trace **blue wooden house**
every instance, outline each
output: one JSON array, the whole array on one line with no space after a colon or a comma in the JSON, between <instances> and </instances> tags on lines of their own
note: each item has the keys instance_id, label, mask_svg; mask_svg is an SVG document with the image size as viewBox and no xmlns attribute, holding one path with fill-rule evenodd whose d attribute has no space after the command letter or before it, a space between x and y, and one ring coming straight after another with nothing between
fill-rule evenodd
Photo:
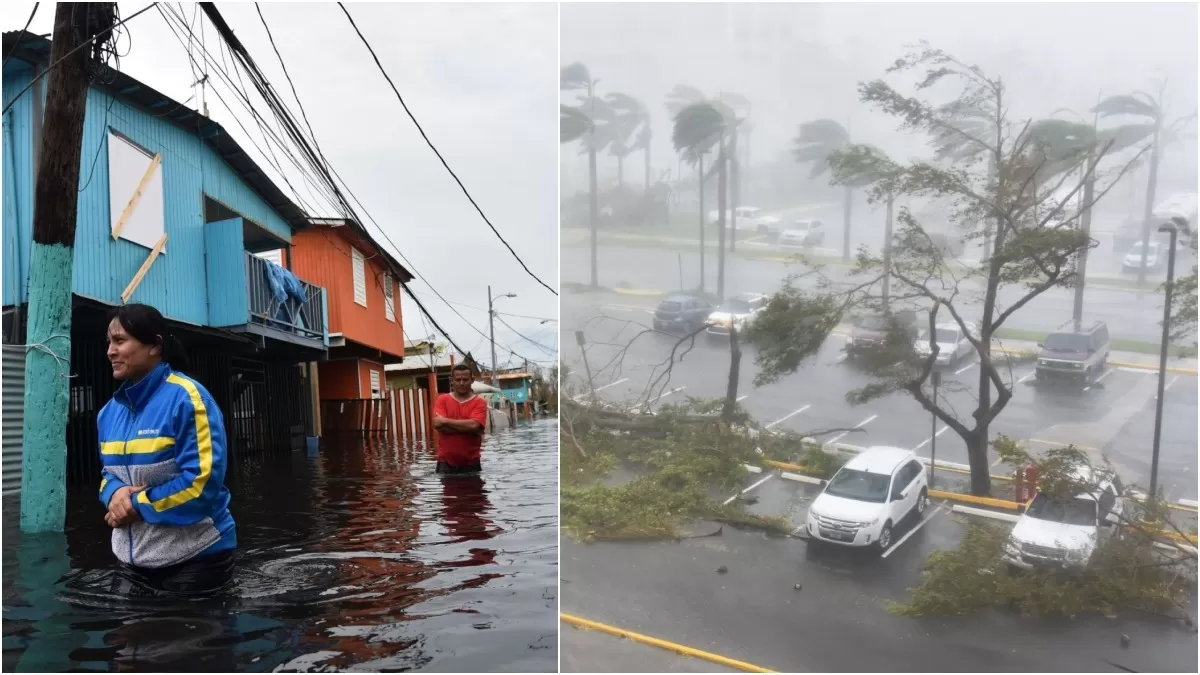
<instances>
[{"instance_id":1,"label":"blue wooden house","mask_svg":"<svg viewBox=\"0 0 1200 675\"><path fill-rule=\"evenodd\" d=\"M72 426L68 433L71 448L91 442L87 428L114 388L104 355L104 312L126 301L154 305L173 323L193 362L193 375L210 389L225 413L232 446L253 452L288 446L298 436L314 436L309 367L327 357L326 292L266 260L273 251L286 265L293 234L309 226L309 217L278 188L222 126L123 73L114 71L98 78L88 93L83 136L73 272L74 293ZM46 81L44 77L17 98L3 118L3 276L4 342L18 344L24 341L34 194ZM3 54L12 54L3 69L3 101L6 106L49 64L50 40L31 34L4 33ZM94 455L94 445L80 455Z\"/></svg>"}]
</instances>

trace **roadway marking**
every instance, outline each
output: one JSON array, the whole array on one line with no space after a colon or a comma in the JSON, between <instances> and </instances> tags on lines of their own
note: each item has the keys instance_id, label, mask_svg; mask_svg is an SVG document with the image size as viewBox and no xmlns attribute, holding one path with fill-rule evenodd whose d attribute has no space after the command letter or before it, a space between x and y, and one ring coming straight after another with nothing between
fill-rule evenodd
<instances>
[{"instance_id":1,"label":"roadway marking","mask_svg":"<svg viewBox=\"0 0 1200 675\"><path fill-rule=\"evenodd\" d=\"M865 426L878 417L878 414L873 414L858 424L854 428L855 430L860 429ZM850 431L844 431L826 442L827 445L833 445L848 433Z\"/></svg>"},{"instance_id":2,"label":"roadway marking","mask_svg":"<svg viewBox=\"0 0 1200 675\"><path fill-rule=\"evenodd\" d=\"M1114 368L1109 368L1098 378L1092 383L1084 387L1083 391L1088 391L1095 385L1100 383L1111 374L1116 371Z\"/></svg>"},{"instance_id":3,"label":"roadway marking","mask_svg":"<svg viewBox=\"0 0 1200 675\"><path fill-rule=\"evenodd\" d=\"M947 425L943 425L934 435L921 442L919 445L915 446L912 450L914 452L920 449L931 442L935 438L939 436L943 433L948 430L949 427Z\"/></svg>"},{"instance_id":4,"label":"roadway marking","mask_svg":"<svg viewBox=\"0 0 1200 675\"><path fill-rule=\"evenodd\" d=\"M940 504L935 510L916 525L899 540L881 554L881 558L886 558L901 545L927 523L939 514L944 509L944 504Z\"/></svg>"},{"instance_id":5,"label":"roadway marking","mask_svg":"<svg viewBox=\"0 0 1200 675\"><path fill-rule=\"evenodd\" d=\"M741 395L735 399L735 402L740 402L749 396L750 395Z\"/></svg>"},{"instance_id":6,"label":"roadway marking","mask_svg":"<svg viewBox=\"0 0 1200 675\"><path fill-rule=\"evenodd\" d=\"M1169 390L1174 383L1179 379L1179 375L1175 375L1165 384L1164 389L1164 393ZM1157 400L1158 396L1156 393L1153 400Z\"/></svg>"},{"instance_id":7,"label":"roadway marking","mask_svg":"<svg viewBox=\"0 0 1200 675\"><path fill-rule=\"evenodd\" d=\"M769 429L790 418L805 411L811 407L811 404L807 404L779 419L765 425L765 428Z\"/></svg>"},{"instance_id":8,"label":"roadway marking","mask_svg":"<svg viewBox=\"0 0 1200 675\"><path fill-rule=\"evenodd\" d=\"M1103 452L1101 449L1083 445L1074 444L1068 442L1058 441L1052 441L1043 439L1031 438L1025 442L1055 447L1066 447L1069 445L1074 445L1075 448L1082 450L1096 452Z\"/></svg>"},{"instance_id":9,"label":"roadway marking","mask_svg":"<svg viewBox=\"0 0 1200 675\"><path fill-rule=\"evenodd\" d=\"M732 496L723 502L723 505L728 505L738 498L740 496L748 493L772 478L774 474L768 472L765 477L756 482Z\"/></svg>"},{"instance_id":10,"label":"roadway marking","mask_svg":"<svg viewBox=\"0 0 1200 675\"><path fill-rule=\"evenodd\" d=\"M995 468L997 466L1002 463L1003 459L1001 458L997 458L997 459L991 466L991 468Z\"/></svg>"},{"instance_id":11,"label":"roadway marking","mask_svg":"<svg viewBox=\"0 0 1200 675\"><path fill-rule=\"evenodd\" d=\"M629 378L623 378L618 380L602 386L596 388L596 391L600 391L616 385L628 381Z\"/></svg>"},{"instance_id":12,"label":"roadway marking","mask_svg":"<svg viewBox=\"0 0 1200 675\"><path fill-rule=\"evenodd\" d=\"M1017 383L1024 383L1036 375L1036 370L1030 372L1019 379Z\"/></svg>"},{"instance_id":13,"label":"roadway marking","mask_svg":"<svg viewBox=\"0 0 1200 675\"><path fill-rule=\"evenodd\" d=\"M839 355L835 360L835 364L840 364L844 362L848 357L848 354L842 353L844 354Z\"/></svg>"},{"instance_id":14,"label":"roadway marking","mask_svg":"<svg viewBox=\"0 0 1200 675\"><path fill-rule=\"evenodd\" d=\"M776 671L759 666L753 664L656 638L560 612L560 621L578 628L594 630L625 639L707 661L737 670L748 672L772 673Z\"/></svg>"},{"instance_id":15,"label":"roadway marking","mask_svg":"<svg viewBox=\"0 0 1200 675\"><path fill-rule=\"evenodd\" d=\"M958 375L974 367L977 363L973 362L955 371L955 375Z\"/></svg>"},{"instance_id":16,"label":"roadway marking","mask_svg":"<svg viewBox=\"0 0 1200 675\"><path fill-rule=\"evenodd\" d=\"M680 386L680 387L672 389L646 401L647 404L652 403L660 399L674 394L684 390L687 386Z\"/></svg>"}]
</instances>

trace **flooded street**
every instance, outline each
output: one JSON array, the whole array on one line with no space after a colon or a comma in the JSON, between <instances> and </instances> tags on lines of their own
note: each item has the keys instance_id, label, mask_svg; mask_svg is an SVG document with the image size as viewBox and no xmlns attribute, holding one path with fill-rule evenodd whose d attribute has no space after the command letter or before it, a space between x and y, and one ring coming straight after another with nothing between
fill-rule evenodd
<instances>
[{"instance_id":1,"label":"flooded street","mask_svg":"<svg viewBox=\"0 0 1200 675\"><path fill-rule=\"evenodd\" d=\"M480 477L441 479L427 449L350 437L324 440L320 453L297 452L232 464L228 479L240 541L234 587L222 596L202 601L133 601L111 595L106 588L116 563L94 488L72 491L65 535L20 536L16 499L4 501L3 667L5 671L125 670L250 671L372 670L549 671L557 670L557 420L537 420L486 438Z\"/></svg>"}]
</instances>

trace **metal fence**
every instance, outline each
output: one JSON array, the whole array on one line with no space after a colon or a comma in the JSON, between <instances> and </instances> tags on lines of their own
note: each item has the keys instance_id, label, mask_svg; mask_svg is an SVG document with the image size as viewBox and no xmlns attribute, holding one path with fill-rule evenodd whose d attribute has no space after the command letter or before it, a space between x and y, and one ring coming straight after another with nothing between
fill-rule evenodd
<instances>
[{"instance_id":1,"label":"metal fence","mask_svg":"<svg viewBox=\"0 0 1200 675\"><path fill-rule=\"evenodd\" d=\"M304 290L305 300L301 302L290 296L282 303L277 300L267 279L267 268L271 263L247 252L245 256L248 294L248 304L251 320L262 325L318 340L322 339L324 334L324 320L321 288L303 281L299 281Z\"/></svg>"},{"instance_id":2,"label":"metal fence","mask_svg":"<svg viewBox=\"0 0 1200 675\"><path fill-rule=\"evenodd\" d=\"M4 495L18 493L21 487L25 366L25 346L5 344L3 348L2 375L2 477L2 490Z\"/></svg>"}]
</instances>

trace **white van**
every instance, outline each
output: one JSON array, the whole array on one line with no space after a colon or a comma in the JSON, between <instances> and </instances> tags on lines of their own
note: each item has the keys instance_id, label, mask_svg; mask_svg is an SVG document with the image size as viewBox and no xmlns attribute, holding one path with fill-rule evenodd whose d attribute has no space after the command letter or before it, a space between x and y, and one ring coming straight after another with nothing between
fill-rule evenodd
<instances>
[{"instance_id":1,"label":"white van","mask_svg":"<svg viewBox=\"0 0 1200 675\"><path fill-rule=\"evenodd\" d=\"M927 473L913 451L893 447L873 446L850 459L828 482L822 481L822 490L812 504L807 516L807 529L811 540L860 547L875 545L882 550L891 545L893 527L910 514L922 515L928 506Z\"/></svg>"},{"instance_id":2,"label":"white van","mask_svg":"<svg viewBox=\"0 0 1200 675\"><path fill-rule=\"evenodd\" d=\"M1077 572L1086 569L1101 539L1120 532L1120 517L1124 509L1123 495L1124 489L1118 477L1109 471L1092 471L1081 467L1077 473L1077 480L1096 487L1096 493L1084 491L1073 499L1057 502L1040 493L1031 501L1013 529L1001 557L1010 567L1025 570L1051 568Z\"/></svg>"}]
</instances>

